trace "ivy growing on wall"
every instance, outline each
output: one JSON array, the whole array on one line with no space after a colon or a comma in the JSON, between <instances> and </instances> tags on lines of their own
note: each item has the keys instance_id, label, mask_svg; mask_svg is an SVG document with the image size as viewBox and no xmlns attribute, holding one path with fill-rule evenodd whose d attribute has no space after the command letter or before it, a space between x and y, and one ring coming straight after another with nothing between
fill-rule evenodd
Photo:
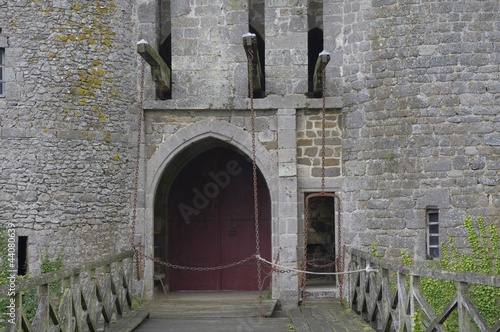
<instances>
[{"instance_id":1,"label":"ivy growing on wall","mask_svg":"<svg viewBox=\"0 0 500 332\"><path fill-rule=\"evenodd\" d=\"M475 272L494 275L500 275L499 234L497 227L493 224L487 225L482 217L478 217L475 222L468 215L464 221L467 241L470 247L470 252L460 252L455 245L455 241L452 237L445 243L441 243L443 256L438 263L438 268L446 270ZM469 296L480 313L490 326L497 322L500 316L500 288L485 285L475 284L469 286ZM439 312L452 300L456 293L455 282L430 278L421 278L421 283L423 294L435 312ZM456 309L444 323L446 331L458 331L458 315ZM421 318L419 314L414 321L415 329L421 329ZM404 263L408 263L408 258L403 256Z\"/></svg>"}]
</instances>

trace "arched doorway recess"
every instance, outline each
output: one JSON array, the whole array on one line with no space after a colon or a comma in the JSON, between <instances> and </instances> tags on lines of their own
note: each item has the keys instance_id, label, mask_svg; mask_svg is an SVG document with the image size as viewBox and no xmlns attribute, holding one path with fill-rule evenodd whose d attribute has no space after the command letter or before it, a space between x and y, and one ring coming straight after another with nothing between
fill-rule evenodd
<instances>
[{"instance_id":1,"label":"arched doorway recess","mask_svg":"<svg viewBox=\"0 0 500 332\"><path fill-rule=\"evenodd\" d=\"M177 167L169 167L160 184L155 205L155 238L156 254L171 263L183 266L200 267L220 266L243 260L255 253L255 230L253 196L252 163L248 158L222 141L209 139L198 143L188 149L175 158L174 163ZM239 265L221 270L205 271L195 271L180 269L168 269L167 273L170 290L258 290L257 277L257 265L254 258ZM271 258L271 202L268 188L262 175L258 171L258 182L260 243L261 255L267 259ZM269 287L268 277L263 287Z\"/></svg>"}]
</instances>

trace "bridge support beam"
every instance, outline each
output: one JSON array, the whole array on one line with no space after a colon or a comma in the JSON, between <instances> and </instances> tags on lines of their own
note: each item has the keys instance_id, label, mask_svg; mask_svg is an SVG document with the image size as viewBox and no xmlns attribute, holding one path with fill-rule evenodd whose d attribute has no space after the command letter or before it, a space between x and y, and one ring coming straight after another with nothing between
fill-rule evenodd
<instances>
[{"instance_id":1,"label":"bridge support beam","mask_svg":"<svg viewBox=\"0 0 500 332\"><path fill-rule=\"evenodd\" d=\"M323 76L323 68L327 65L330 60L330 55L327 51L322 51L319 55L315 65L313 80L313 91L315 95L321 95L323 92L323 80L325 79Z\"/></svg>"},{"instance_id":2,"label":"bridge support beam","mask_svg":"<svg viewBox=\"0 0 500 332\"><path fill-rule=\"evenodd\" d=\"M144 59L150 65L151 69L152 78L155 83L158 95L160 99L167 99L167 97L171 92L171 73L170 69L160 56L157 51L150 46L148 42L143 39L137 43L137 51Z\"/></svg>"},{"instance_id":3,"label":"bridge support beam","mask_svg":"<svg viewBox=\"0 0 500 332\"><path fill-rule=\"evenodd\" d=\"M263 71L260 62L258 51L258 47L256 35L251 33L246 33L248 34L243 35L243 45L248 58L250 54L252 58L251 65L253 80L253 90L254 94L260 94L263 90L262 80L263 78Z\"/></svg>"}]
</instances>

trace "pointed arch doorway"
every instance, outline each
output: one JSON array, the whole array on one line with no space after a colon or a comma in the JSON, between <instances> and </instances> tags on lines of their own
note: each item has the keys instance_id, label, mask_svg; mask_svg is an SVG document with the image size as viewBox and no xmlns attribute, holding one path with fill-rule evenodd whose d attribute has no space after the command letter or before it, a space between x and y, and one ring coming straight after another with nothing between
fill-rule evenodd
<instances>
[{"instance_id":1,"label":"pointed arch doorway","mask_svg":"<svg viewBox=\"0 0 500 332\"><path fill-rule=\"evenodd\" d=\"M217 146L205 150L183 165L173 180L167 194L166 230L167 234L165 247L167 259L170 263L184 266L207 267L224 265L239 261L255 253L255 233L252 172L252 163L247 157L227 147ZM210 271L194 271L179 269L169 269L168 274L170 291L185 290L258 290L257 275L257 265L254 258L244 263L227 269ZM258 171L258 188L261 256L269 260L271 255L271 203L268 188L262 176ZM269 285L268 277L264 285L265 290Z\"/></svg>"}]
</instances>

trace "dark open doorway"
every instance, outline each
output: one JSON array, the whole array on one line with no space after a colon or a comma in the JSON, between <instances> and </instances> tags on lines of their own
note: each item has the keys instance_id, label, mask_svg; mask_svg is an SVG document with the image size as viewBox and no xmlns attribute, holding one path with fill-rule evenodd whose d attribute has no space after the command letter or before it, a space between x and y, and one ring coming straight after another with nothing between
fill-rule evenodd
<instances>
[{"instance_id":1,"label":"dark open doorway","mask_svg":"<svg viewBox=\"0 0 500 332\"><path fill-rule=\"evenodd\" d=\"M336 272L336 245L335 212L335 198L327 196L318 196L316 197L310 197L308 207L308 216L309 226L307 232L307 270L311 272ZM306 278L308 286L315 285L336 285L336 277L333 275L322 275L308 274Z\"/></svg>"},{"instance_id":2,"label":"dark open doorway","mask_svg":"<svg viewBox=\"0 0 500 332\"><path fill-rule=\"evenodd\" d=\"M162 208L158 199L155 208L159 215L155 217L155 241L156 255L173 264L194 267L207 267L220 266L243 260L256 252L253 194L252 163L247 157L228 147L217 146L206 149L185 161L175 161L180 167L172 171L176 174L160 185L167 186ZM170 269L156 272L167 274L170 291L185 290L258 290L256 260L252 258L239 265L221 270L195 271L180 269ZM261 174L259 172L258 181L260 254L267 259L271 259L271 207L269 191ZM264 289L269 286L269 279L265 279Z\"/></svg>"}]
</instances>

